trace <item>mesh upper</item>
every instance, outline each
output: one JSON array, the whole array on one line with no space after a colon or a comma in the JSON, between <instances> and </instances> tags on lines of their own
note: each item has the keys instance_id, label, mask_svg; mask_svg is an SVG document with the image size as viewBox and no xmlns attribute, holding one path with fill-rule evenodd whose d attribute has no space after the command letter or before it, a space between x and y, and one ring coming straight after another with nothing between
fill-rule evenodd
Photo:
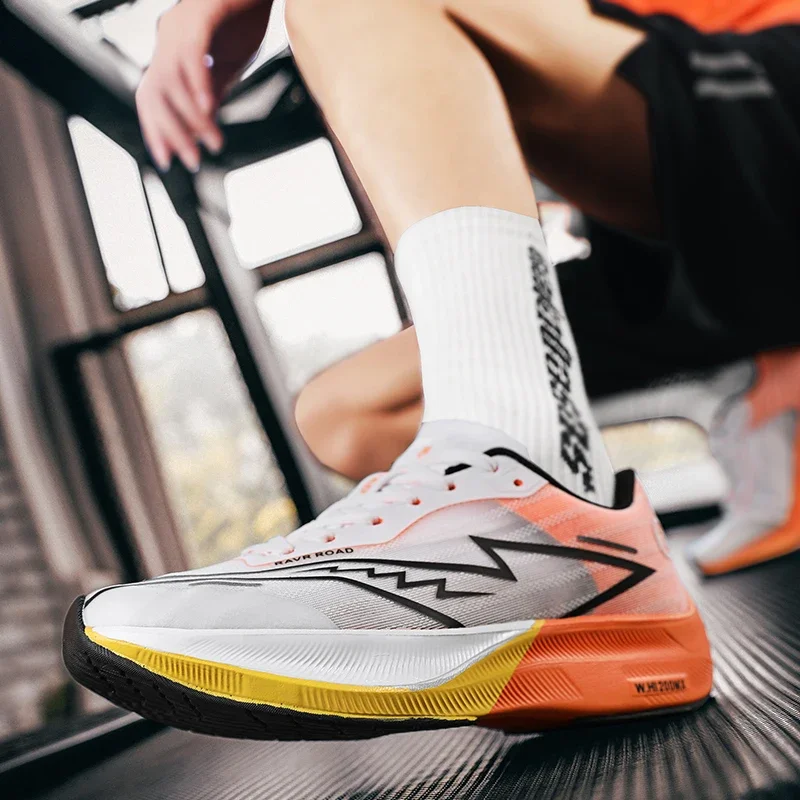
<instances>
[{"instance_id":1,"label":"mesh upper","mask_svg":"<svg viewBox=\"0 0 800 800\"><path fill-rule=\"evenodd\" d=\"M294 566L246 569L238 561L124 587L100 595L95 603L117 605L107 615L118 625L249 628L431 629L563 617L604 595L611 598L587 612L598 614L668 614L686 611L690 602L667 555L662 532L640 487L630 509L612 510L589 504L549 485L527 498L498 501L475 501L452 505L426 515L389 543L355 548L351 555L324 557ZM637 581L633 587L618 593L617 587L636 573ZM607 541L599 544L582 541L582 537ZM542 552L525 551L533 545Z\"/></svg>"}]
</instances>

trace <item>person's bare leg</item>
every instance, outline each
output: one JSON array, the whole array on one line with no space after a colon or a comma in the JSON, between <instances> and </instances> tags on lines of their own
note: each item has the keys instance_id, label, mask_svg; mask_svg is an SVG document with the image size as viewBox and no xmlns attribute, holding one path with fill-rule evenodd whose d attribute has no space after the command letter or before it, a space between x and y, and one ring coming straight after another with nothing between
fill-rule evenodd
<instances>
[{"instance_id":1,"label":"person's bare leg","mask_svg":"<svg viewBox=\"0 0 800 800\"><path fill-rule=\"evenodd\" d=\"M351 158L393 245L412 223L443 209L466 205L494 207L536 216L532 193L521 165L520 140L525 159L550 186L596 218L624 228L653 233L660 227L652 188L645 102L638 93L613 72L620 60L644 39L642 32L592 13L586 0L421 0L341 0L321 5L314 0L287 0L287 24L302 72Z\"/></svg>"},{"instance_id":2,"label":"person's bare leg","mask_svg":"<svg viewBox=\"0 0 800 800\"><path fill-rule=\"evenodd\" d=\"M568 0L556 7L541 0L431 0L430 4L447 12L481 49L500 81L529 165L563 195L595 217L615 225L647 233L657 233L660 227L652 186L646 107L642 96L613 72L620 59L643 39L643 33L592 14L585 0ZM321 375L300 397L301 422L312 449L334 468L359 478L370 469L384 469L412 434L420 411L416 406L399 414L389 395L378 392L372 374L383 345L378 345ZM380 204L383 175L399 166L401 179L413 173L404 160L369 161L377 177L370 193ZM504 183L504 173L493 168L479 177L480 185L474 194L497 192L497 182ZM350 146L387 147L385 131L377 136L359 136ZM384 122L386 94L367 106ZM403 94L398 102L392 91L390 105L402 109L402 125L410 123ZM442 60L440 72L448 75L450 54L434 47L433 56ZM336 386L361 386L347 402L335 391ZM459 192L463 161L475 165L475 159L461 151L457 168ZM422 154L436 153L427 135L421 143ZM385 200L384 216L396 204L398 191ZM415 393L422 392L418 377L406 380ZM447 136L446 144L450 152L461 137ZM416 347L404 361L418 366ZM464 92L452 99L463 106ZM421 188L434 192L426 179ZM401 230L405 222L402 213L397 228ZM401 151L416 157L417 149ZM360 382L352 373L363 370Z\"/></svg>"},{"instance_id":3,"label":"person's bare leg","mask_svg":"<svg viewBox=\"0 0 800 800\"><path fill-rule=\"evenodd\" d=\"M338 0L321 4L314 0L287 0L286 19L294 53L304 77L355 168L393 246L414 222L444 210L461 206L485 206L537 217L535 198L502 91L492 70L471 40L447 16L443 10L427 0Z\"/></svg>"},{"instance_id":4,"label":"person's bare leg","mask_svg":"<svg viewBox=\"0 0 800 800\"><path fill-rule=\"evenodd\" d=\"M596 426L591 417L574 345L538 221L534 195L505 97L490 64L442 6L427 0L343 0L321 6L310 0L293 0L287 7L287 25L300 68L360 177L393 246L404 241L395 258L420 339L424 395L424 422L456 420L510 434L561 482L588 497L608 503L613 495L613 473Z\"/></svg>"},{"instance_id":5,"label":"person's bare leg","mask_svg":"<svg viewBox=\"0 0 800 800\"><path fill-rule=\"evenodd\" d=\"M422 383L417 339L413 327L375 344L330 367L311 380L300 393L296 402L295 414L300 432L312 452L324 465L354 480L359 480L374 472L386 470L413 440L422 419Z\"/></svg>"}]
</instances>

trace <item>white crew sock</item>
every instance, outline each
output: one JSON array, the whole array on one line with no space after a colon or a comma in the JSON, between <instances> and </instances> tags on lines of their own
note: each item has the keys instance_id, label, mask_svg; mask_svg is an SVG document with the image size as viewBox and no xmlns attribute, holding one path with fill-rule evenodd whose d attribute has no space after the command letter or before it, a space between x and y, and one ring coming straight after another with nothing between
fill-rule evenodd
<instances>
[{"instance_id":1,"label":"white crew sock","mask_svg":"<svg viewBox=\"0 0 800 800\"><path fill-rule=\"evenodd\" d=\"M420 347L426 421L456 419L476 422L499 429L527 446L531 459L574 493L600 503L612 505L615 477L588 402L573 336L564 312L561 295L538 220L507 211L476 206L447 210L418 222L404 233L396 251L396 268L410 307Z\"/></svg>"}]
</instances>

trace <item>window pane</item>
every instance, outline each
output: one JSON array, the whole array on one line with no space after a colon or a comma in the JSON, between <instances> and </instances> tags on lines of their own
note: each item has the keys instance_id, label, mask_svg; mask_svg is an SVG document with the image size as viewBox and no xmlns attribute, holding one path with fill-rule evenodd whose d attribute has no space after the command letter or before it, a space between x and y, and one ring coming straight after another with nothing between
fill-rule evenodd
<instances>
[{"instance_id":1,"label":"window pane","mask_svg":"<svg viewBox=\"0 0 800 800\"><path fill-rule=\"evenodd\" d=\"M168 293L168 285L161 266L161 262L138 168L133 158L107 137L83 119L74 117L69 122L69 128L99 245L116 306L122 309L140 306L165 297Z\"/></svg>"},{"instance_id":2,"label":"window pane","mask_svg":"<svg viewBox=\"0 0 800 800\"><path fill-rule=\"evenodd\" d=\"M361 221L335 158L332 147L327 140L320 139L275 157L234 171L225 177L225 185L231 221L231 236L239 259L245 266L255 266L355 233L361 229Z\"/></svg>"},{"instance_id":3,"label":"window pane","mask_svg":"<svg viewBox=\"0 0 800 800\"><path fill-rule=\"evenodd\" d=\"M161 181L153 173L147 173L144 178L144 184L163 257L163 261L171 289L175 292L183 292L201 286L204 282L204 276L196 253L185 225L178 215Z\"/></svg>"},{"instance_id":4,"label":"window pane","mask_svg":"<svg viewBox=\"0 0 800 800\"><path fill-rule=\"evenodd\" d=\"M259 294L258 303L263 320L277 349L290 391L296 392L315 374L329 365L377 340L388 337L400 330L401 324L382 257L374 253L263 289Z\"/></svg>"},{"instance_id":5,"label":"window pane","mask_svg":"<svg viewBox=\"0 0 800 800\"><path fill-rule=\"evenodd\" d=\"M231 557L250 544L292 531L298 524L294 506L287 494L284 480L252 408L221 325L214 313L205 311L188 314L173 321L127 337L127 348L176 512L182 526L193 566L202 566Z\"/></svg>"}]
</instances>

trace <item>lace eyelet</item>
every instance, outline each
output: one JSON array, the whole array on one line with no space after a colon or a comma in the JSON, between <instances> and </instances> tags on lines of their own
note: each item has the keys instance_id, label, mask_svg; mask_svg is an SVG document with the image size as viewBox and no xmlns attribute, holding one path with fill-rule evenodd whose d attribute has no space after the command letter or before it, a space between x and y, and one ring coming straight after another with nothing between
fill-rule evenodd
<instances>
[{"instance_id":1,"label":"lace eyelet","mask_svg":"<svg viewBox=\"0 0 800 800\"><path fill-rule=\"evenodd\" d=\"M414 499L410 501L410 505L417 506L421 504L421 502L420 498L414 498Z\"/></svg>"},{"instance_id":2,"label":"lace eyelet","mask_svg":"<svg viewBox=\"0 0 800 800\"><path fill-rule=\"evenodd\" d=\"M452 483L449 483L447 489L448 487L448 491L452 491L456 489L456 484Z\"/></svg>"},{"instance_id":3,"label":"lace eyelet","mask_svg":"<svg viewBox=\"0 0 800 800\"><path fill-rule=\"evenodd\" d=\"M323 541L324 543L328 543L332 542L336 540L336 535L334 534L330 534L324 538Z\"/></svg>"},{"instance_id":4,"label":"lace eyelet","mask_svg":"<svg viewBox=\"0 0 800 800\"><path fill-rule=\"evenodd\" d=\"M521 487L525 484L524 483L521 479L517 478L513 482L516 487Z\"/></svg>"},{"instance_id":5,"label":"lace eyelet","mask_svg":"<svg viewBox=\"0 0 800 800\"><path fill-rule=\"evenodd\" d=\"M375 526L382 524L384 520L381 517L377 517L372 520L372 525Z\"/></svg>"}]
</instances>

